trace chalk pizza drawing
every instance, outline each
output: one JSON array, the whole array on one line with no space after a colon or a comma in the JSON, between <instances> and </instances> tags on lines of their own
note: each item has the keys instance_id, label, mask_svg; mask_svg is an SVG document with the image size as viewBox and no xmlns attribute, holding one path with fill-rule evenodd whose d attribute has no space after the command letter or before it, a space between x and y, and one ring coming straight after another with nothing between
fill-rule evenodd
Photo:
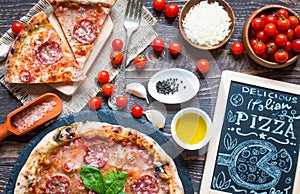
<instances>
[{"instance_id":1,"label":"chalk pizza drawing","mask_svg":"<svg viewBox=\"0 0 300 194\"><path fill-rule=\"evenodd\" d=\"M217 160L218 165L228 166L228 172L231 179L238 185L244 188L248 189L257 190L257 191L271 189L277 185L281 177L282 173L287 173L291 171L292 165L292 158L286 149L282 149L278 151L275 146L271 143L263 140L248 140L241 143L233 150L231 154L219 153Z\"/></svg>"}]
</instances>

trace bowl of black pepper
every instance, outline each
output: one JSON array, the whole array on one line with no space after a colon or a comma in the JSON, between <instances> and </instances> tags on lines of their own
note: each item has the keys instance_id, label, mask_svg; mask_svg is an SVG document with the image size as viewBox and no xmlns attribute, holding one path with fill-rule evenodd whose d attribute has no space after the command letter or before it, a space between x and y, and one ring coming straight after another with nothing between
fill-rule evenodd
<instances>
[{"instance_id":1,"label":"bowl of black pepper","mask_svg":"<svg viewBox=\"0 0 300 194\"><path fill-rule=\"evenodd\" d=\"M158 72L151 77L148 83L148 91L151 96L158 101L167 104L179 104L187 101L193 98L197 93L199 91L200 85L198 78L191 72L187 70L180 68L173 68L164 70Z\"/></svg>"}]
</instances>

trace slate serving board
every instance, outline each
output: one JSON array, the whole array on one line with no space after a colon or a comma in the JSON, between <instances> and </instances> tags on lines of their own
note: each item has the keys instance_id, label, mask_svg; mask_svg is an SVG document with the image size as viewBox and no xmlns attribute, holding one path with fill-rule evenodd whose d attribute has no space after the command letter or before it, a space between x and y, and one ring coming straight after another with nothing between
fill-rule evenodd
<instances>
[{"instance_id":1,"label":"slate serving board","mask_svg":"<svg viewBox=\"0 0 300 194\"><path fill-rule=\"evenodd\" d=\"M143 119L135 119L130 115L132 114L116 111L105 110L93 111L86 110L81 112L69 115L58 120L46 128L42 131L29 142L20 154L15 164L11 173L9 181L7 187L7 194L11 194L13 193L17 177L21 169L27 160L28 157L32 150L45 135L51 131L57 128L65 125L69 125L75 122L86 121L94 121L105 122L110 124L119 125L132 128L146 134L155 140L159 144L163 147L166 152L171 156L174 156L172 148L174 148L171 143L165 135L147 121ZM192 182L191 178L182 158L181 155L176 155L178 156L172 157L177 167L179 175L184 186L184 190L186 194L190 194L194 193Z\"/></svg>"}]
</instances>

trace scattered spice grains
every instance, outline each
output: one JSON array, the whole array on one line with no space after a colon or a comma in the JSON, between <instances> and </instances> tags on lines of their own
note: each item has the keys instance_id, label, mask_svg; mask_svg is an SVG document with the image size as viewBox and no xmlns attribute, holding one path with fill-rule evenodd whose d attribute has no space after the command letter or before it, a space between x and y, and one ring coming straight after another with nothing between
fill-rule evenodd
<instances>
[{"instance_id":1,"label":"scattered spice grains","mask_svg":"<svg viewBox=\"0 0 300 194\"><path fill-rule=\"evenodd\" d=\"M54 109L54 106L56 106L56 102L55 101L51 101L49 102L45 102L41 104L36 105L24 110L17 114L12 118L12 124L17 130L21 132L22 131L29 128L30 127L36 122L43 118L46 114Z\"/></svg>"},{"instance_id":2,"label":"scattered spice grains","mask_svg":"<svg viewBox=\"0 0 300 194\"><path fill-rule=\"evenodd\" d=\"M168 78L168 79L160 81L159 80L156 84L156 89L158 93L165 95L174 94L179 91L179 88L180 84L183 84L183 81L178 79L179 78ZM185 89L186 87L187 86L182 87Z\"/></svg>"}]
</instances>

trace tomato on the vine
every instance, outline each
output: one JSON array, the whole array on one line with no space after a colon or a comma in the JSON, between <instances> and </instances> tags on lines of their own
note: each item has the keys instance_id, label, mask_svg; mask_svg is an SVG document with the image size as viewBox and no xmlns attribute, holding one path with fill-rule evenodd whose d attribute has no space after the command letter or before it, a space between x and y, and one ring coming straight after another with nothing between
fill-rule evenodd
<instances>
[{"instance_id":1,"label":"tomato on the vine","mask_svg":"<svg viewBox=\"0 0 300 194\"><path fill-rule=\"evenodd\" d=\"M292 48L294 52L300 52L300 39L296 39L294 40L293 40L292 44Z\"/></svg>"},{"instance_id":2,"label":"tomato on the vine","mask_svg":"<svg viewBox=\"0 0 300 194\"><path fill-rule=\"evenodd\" d=\"M113 50L117 51L121 51L123 47L124 43L122 39L116 38L112 41L112 46Z\"/></svg>"},{"instance_id":3,"label":"tomato on the vine","mask_svg":"<svg viewBox=\"0 0 300 194\"><path fill-rule=\"evenodd\" d=\"M110 97L112 94L114 90L114 86L110 83L105 83L102 87L102 94L107 97Z\"/></svg>"},{"instance_id":4,"label":"tomato on the vine","mask_svg":"<svg viewBox=\"0 0 300 194\"><path fill-rule=\"evenodd\" d=\"M174 3L170 3L166 6L165 11L165 15L169 18L175 18L177 15L179 11L178 5Z\"/></svg>"},{"instance_id":5,"label":"tomato on the vine","mask_svg":"<svg viewBox=\"0 0 300 194\"><path fill-rule=\"evenodd\" d=\"M102 102L100 98L101 97L95 96L94 96L90 98L88 104L91 110L97 110L101 108Z\"/></svg>"},{"instance_id":6,"label":"tomato on the vine","mask_svg":"<svg viewBox=\"0 0 300 194\"><path fill-rule=\"evenodd\" d=\"M140 69L145 67L147 63L147 57L146 59L145 55L138 55L138 56L134 58L134 64L136 68Z\"/></svg>"},{"instance_id":7,"label":"tomato on the vine","mask_svg":"<svg viewBox=\"0 0 300 194\"><path fill-rule=\"evenodd\" d=\"M164 49L164 42L162 38L155 38L152 42L152 46L154 50L154 51L158 52L162 52Z\"/></svg>"},{"instance_id":8,"label":"tomato on the vine","mask_svg":"<svg viewBox=\"0 0 300 194\"><path fill-rule=\"evenodd\" d=\"M134 117L138 118L142 116L143 114L143 109L141 105L137 104L135 104L131 109L131 113Z\"/></svg>"},{"instance_id":9,"label":"tomato on the vine","mask_svg":"<svg viewBox=\"0 0 300 194\"><path fill-rule=\"evenodd\" d=\"M123 53L119 51L112 51L110 54L110 59L112 64L117 65L122 63L123 59Z\"/></svg>"},{"instance_id":10,"label":"tomato on the vine","mask_svg":"<svg viewBox=\"0 0 300 194\"><path fill-rule=\"evenodd\" d=\"M124 95L119 95L118 97L117 95L116 102L117 106L120 108L124 108L128 103L128 98Z\"/></svg>"},{"instance_id":11,"label":"tomato on the vine","mask_svg":"<svg viewBox=\"0 0 300 194\"><path fill-rule=\"evenodd\" d=\"M210 68L210 62L206 59L201 59L197 61L196 67L198 72L202 74L207 74L209 72Z\"/></svg>"},{"instance_id":12,"label":"tomato on the vine","mask_svg":"<svg viewBox=\"0 0 300 194\"><path fill-rule=\"evenodd\" d=\"M259 31L263 29L265 24L265 22L263 18L259 17L255 17L251 22L251 23L252 28L256 31Z\"/></svg>"},{"instance_id":13,"label":"tomato on the vine","mask_svg":"<svg viewBox=\"0 0 300 194\"><path fill-rule=\"evenodd\" d=\"M281 50L277 51L274 55L274 58L276 62L281 63L285 63L288 59L289 57L288 52L287 52L283 50Z\"/></svg>"},{"instance_id":14,"label":"tomato on the vine","mask_svg":"<svg viewBox=\"0 0 300 194\"><path fill-rule=\"evenodd\" d=\"M20 34L19 33L23 28L24 27L23 23L20 22L20 21L16 21L12 23L11 28L12 31L14 35Z\"/></svg>"},{"instance_id":15,"label":"tomato on the vine","mask_svg":"<svg viewBox=\"0 0 300 194\"><path fill-rule=\"evenodd\" d=\"M234 55L241 55L244 51L244 47L243 43L239 42L234 42L231 47L231 50Z\"/></svg>"},{"instance_id":16,"label":"tomato on the vine","mask_svg":"<svg viewBox=\"0 0 300 194\"><path fill-rule=\"evenodd\" d=\"M97 77L98 81L101 83L107 83L109 81L110 77L110 75L108 71L106 70L102 70L98 72Z\"/></svg>"},{"instance_id":17,"label":"tomato on the vine","mask_svg":"<svg viewBox=\"0 0 300 194\"><path fill-rule=\"evenodd\" d=\"M174 55L178 55L180 53L182 49L181 43L176 41L172 42L171 42L169 46L169 52Z\"/></svg>"},{"instance_id":18,"label":"tomato on the vine","mask_svg":"<svg viewBox=\"0 0 300 194\"><path fill-rule=\"evenodd\" d=\"M165 8L166 4L166 0L153 0L153 8L158 11L161 11Z\"/></svg>"}]
</instances>

